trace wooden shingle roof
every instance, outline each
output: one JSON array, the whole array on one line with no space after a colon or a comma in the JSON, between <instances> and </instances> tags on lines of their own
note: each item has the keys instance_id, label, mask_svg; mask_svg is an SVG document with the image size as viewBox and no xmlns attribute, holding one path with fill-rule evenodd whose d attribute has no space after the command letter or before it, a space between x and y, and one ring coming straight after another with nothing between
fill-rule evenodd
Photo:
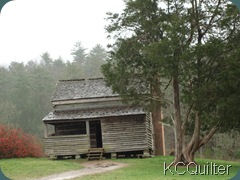
<instances>
[{"instance_id":1,"label":"wooden shingle roof","mask_svg":"<svg viewBox=\"0 0 240 180\"><path fill-rule=\"evenodd\" d=\"M105 83L103 78L98 78L96 79L90 79L84 80L86 79L74 80L60 80L57 84L54 92L52 98L52 102L55 101L73 100L82 99L98 98L107 97L114 97L118 96L118 94L114 94L109 86L108 88Z\"/></svg>"},{"instance_id":2,"label":"wooden shingle roof","mask_svg":"<svg viewBox=\"0 0 240 180\"><path fill-rule=\"evenodd\" d=\"M114 117L118 116L137 115L143 115L147 113L145 112L144 112L142 108L138 107L129 107L124 106L126 107L119 107L99 109L86 110L70 111L50 112L43 120L44 121L53 121L66 120L70 120L79 119L77 120L84 119L90 119L104 117Z\"/></svg>"}]
</instances>

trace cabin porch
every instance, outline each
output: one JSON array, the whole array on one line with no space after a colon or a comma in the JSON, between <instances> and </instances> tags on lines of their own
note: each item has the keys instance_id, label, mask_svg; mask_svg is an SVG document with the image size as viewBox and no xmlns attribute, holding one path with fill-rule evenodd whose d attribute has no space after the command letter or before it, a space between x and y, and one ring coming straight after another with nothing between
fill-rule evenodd
<instances>
[{"instance_id":1,"label":"cabin porch","mask_svg":"<svg viewBox=\"0 0 240 180\"><path fill-rule=\"evenodd\" d=\"M55 156L74 155L87 154L88 150L91 148L102 148L101 124L100 120L89 120L85 121L76 121L68 122L70 121L65 122L63 121L59 122L55 123L57 122L44 123L45 127L45 138L44 136L45 144L45 154L48 156Z\"/></svg>"}]
</instances>

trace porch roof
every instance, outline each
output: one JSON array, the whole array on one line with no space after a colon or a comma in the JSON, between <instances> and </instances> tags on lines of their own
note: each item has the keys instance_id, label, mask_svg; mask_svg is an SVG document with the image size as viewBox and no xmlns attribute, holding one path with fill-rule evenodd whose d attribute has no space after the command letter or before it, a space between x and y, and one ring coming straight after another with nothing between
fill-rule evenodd
<instances>
[{"instance_id":1,"label":"porch roof","mask_svg":"<svg viewBox=\"0 0 240 180\"><path fill-rule=\"evenodd\" d=\"M87 110L69 111L59 111L50 112L47 116L43 118L43 121L51 121L68 120L87 119L91 119L95 118L120 116L133 115L143 115L147 113L145 112L144 112L142 108L138 107L117 107L113 108L95 109Z\"/></svg>"}]
</instances>

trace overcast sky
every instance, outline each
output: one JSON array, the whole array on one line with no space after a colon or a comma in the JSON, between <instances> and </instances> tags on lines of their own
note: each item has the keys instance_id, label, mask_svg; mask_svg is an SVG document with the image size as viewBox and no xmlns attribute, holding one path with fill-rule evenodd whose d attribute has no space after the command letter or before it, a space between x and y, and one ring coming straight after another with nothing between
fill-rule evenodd
<instances>
[{"instance_id":1,"label":"overcast sky","mask_svg":"<svg viewBox=\"0 0 240 180\"><path fill-rule=\"evenodd\" d=\"M109 41L106 38L107 35L103 27L108 23L104 18L106 18L106 12L120 12L123 8L123 4L122 0L15 0L7 3L3 8L0 15L0 65L8 65L13 61L22 62L26 63L30 60L37 60L43 52L49 52L52 58L56 59L60 56L66 60L72 60L70 53L76 41L81 41L83 46L89 50L97 44L100 44L106 46Z\"/></svg>"}]
</instances>

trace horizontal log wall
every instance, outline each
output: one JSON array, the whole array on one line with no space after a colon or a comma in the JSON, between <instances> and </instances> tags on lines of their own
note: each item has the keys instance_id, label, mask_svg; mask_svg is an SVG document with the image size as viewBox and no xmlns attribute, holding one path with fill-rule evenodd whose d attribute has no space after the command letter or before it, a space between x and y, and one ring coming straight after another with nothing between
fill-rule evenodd
<instances>
[{"instance_id":1,"label":"horizontal log wall","mask_svg":"<svg viewBox=\"0 0 240 180\"><path fill-rule=\"evenodd\" d=\"M102 137L103 147L106 153L107 152L118 152L131 151L144 150L148 149L147 136L145 120L145 115L140 115L136 116L126 116L102 119Z\"/></svg>"},{"instance_id":2,"label":"horizontal log wall","mask_svg":"<svg viewBox=\"0 0 240 180\"><path fill-rule=\"evenodd\" d=\"M45 153L47 156L51 156L51 155L55 156L68 155L76 155L88 153L87 152L90 146L89 140L89 136L87 135L75 135L73 136L57 136L49 137L45 138Z\"/></svg>"}]
</instances>

